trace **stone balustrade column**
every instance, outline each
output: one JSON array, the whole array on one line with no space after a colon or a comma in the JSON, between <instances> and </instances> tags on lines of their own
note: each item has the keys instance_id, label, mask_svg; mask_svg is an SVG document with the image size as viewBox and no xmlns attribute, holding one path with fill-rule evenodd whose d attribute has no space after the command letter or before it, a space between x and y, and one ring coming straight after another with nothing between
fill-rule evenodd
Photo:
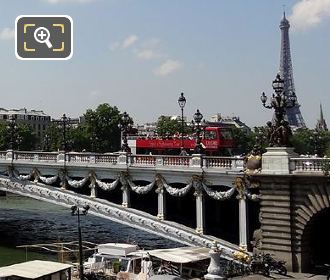
<instances>
[{"instance_id":1,"label":"stone balustrade column","mask_svg":"<svg viewBox=\"0 0 330 280\"><path fill-rule=\"evenodd\" d=\"M122 206L125 207L130 207L130 193L129 189L127 185L123 185L121 189L122 189Z\"/></svg>"},{"instance_id":2,"label":"stone balustrade column","mask_svg":"<svg viewBox=\"0 0 330 280\"><path fill-rule=\"evenodd\" d=\"M194 194L196 198L196 233L201 234L203 234L204 230L204 222L205 218L204 213L204 202L203 195L202 191L199 190L194 193Z\"/></svg>"},{"instance_id":3,"label":"stone balustrade column","mask_svg":"<svg viewBox=\"0 0 330 280\"><path fill-rule=\"evenodd\" d=\"M117 158L117 165L128 165L129 163L130 158L127 152L120 152L118 157Z\"/></svg>"},{"instance_id":4,"label":"stone balustrade column","mask_svg":"<svg viewBox=\"0 0 330 280\"><path fill-rule=\"evenodd\" d=\"M158 194L158 211L157 218L160 220L164 220L166 215L166 201L164 189L163 187L156 189L156 193Z\"/></svg>"},{"instance_id":5,"label":"stone balustrade column","mask_svg":"<svg viewBox=\"0 0 330 280\"><path fill-rule=\"evenodd\" d=\"M246 198L244 195L239 197L239 246L246 251L247 251L247 209Z\"/></svg>"}]
</instances>

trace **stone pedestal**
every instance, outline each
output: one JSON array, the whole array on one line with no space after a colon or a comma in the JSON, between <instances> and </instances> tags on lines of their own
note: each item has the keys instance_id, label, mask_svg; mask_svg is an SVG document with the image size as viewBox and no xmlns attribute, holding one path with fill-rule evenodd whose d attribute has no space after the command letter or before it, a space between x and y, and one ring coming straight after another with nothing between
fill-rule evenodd
<instances>
[{"instance_id":1,"label":"stone pedestal","mask_svg":"<svg viewBox=\"0 0 330 280\"><path fill-rule=\"evenodd\" d=\"M6 160L13 160L14 152L13 150L7 150L6 156Z\"/></svg>"},{"instance_id":2,"label":"stone pedestal","mask_svg":"<svg viewBox=\"0 0 330 280\"><path fill-rule=\"evenodd\" d=\"M221 263L222 263L220 258L221 254L221 252L222 251L218 250L216 242L215 243L209 252L210 258L210 264L207 270L208 274L207 273L204 277L204 279L210 280L227 279L224 275L223 273L225 268L221 267Z\"/></svg>"},{"instance_id":3,"label":"stone pedestal","mask_svg":"<svg viewBox=\"0 0 330 280\"><path fill-rule=\"evenodd\" d=\"M202 166L202 158L201 154L193 154L191 160L190 158L189 167L194 167L201 168Z\"/></svg>"},{"instance_id":4,"label":"stone pedestal","mask_svg":"<svg viewBox=\"0 0 330 280\"><path fill-rule=\"evenodd\" d=\"M125 152L120 152L118 157L117 160L117 164L120 165L127 165L128 163L128 154Z\"/></svg>"},{"instance_id":5,"label":"stone pedestal","mask_svg":"<svg viewBox=\"0 0 330 280\"><path fill-rule=\"evenodd\" d=\"M65 160L65 156L66 156L64 152L59 152L59 154L57 156L57 162L64 162Z\"/></svg>"},{"instance_id":6,"label":"stone pedestal","mask_svg":"<svg viewBox=\"0 0 330 280\"><path fill-rule=\"evenodd\" d=\"M298 154L294 153L293 148L289 147L267 147L267 152L262 155L262 169L261 173L264 174L277 174L275 175L284 174L289 174L290 172L290 158L294 157L298 157Z\"/></svg>"}]
</instances>

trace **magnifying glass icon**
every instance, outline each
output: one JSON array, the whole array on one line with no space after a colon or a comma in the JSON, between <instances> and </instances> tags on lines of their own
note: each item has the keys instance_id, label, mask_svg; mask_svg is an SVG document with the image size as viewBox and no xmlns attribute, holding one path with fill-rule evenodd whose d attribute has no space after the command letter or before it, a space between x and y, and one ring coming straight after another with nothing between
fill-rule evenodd
<instances>
[{"instance_id":1,"label":"magnifying glass icon","mask_svg":"<svg viewBox=\"0 0 330 280\"><path fill-rule=\"evenodd\" d=\"M48 48L52 48L52 45L49 39L50 37L50 33L48 29L44 27L38 27L34 32L34 39L39 43L44 43L46 44Z\"/></svg>"}]
</instances>

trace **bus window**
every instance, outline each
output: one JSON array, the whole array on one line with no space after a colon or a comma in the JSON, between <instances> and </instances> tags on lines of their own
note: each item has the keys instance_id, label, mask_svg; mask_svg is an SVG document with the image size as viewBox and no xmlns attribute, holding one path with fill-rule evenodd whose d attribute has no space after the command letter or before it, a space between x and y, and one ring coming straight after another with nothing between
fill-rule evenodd
<instances>
[{"instance_id":1,"label":"bus window","mask_svg":"<svg viewBox=\"0 0 330 280\"><path fill-rule=\"evenodd\" d=\"M210 140L216 140L216 132L214 131L205 131L204 134L205 139Z\"/></svg>"}]
</instances>

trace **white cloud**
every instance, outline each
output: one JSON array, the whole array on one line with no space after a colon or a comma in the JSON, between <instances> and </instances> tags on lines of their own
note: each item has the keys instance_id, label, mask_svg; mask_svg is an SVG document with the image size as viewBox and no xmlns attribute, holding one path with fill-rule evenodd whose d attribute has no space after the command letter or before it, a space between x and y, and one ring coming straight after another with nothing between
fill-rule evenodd
<instances>
[{"instance_id":1,"label":"white cloud","mask_svg":"<svg viewBox=\"0 0 330 280\"><path fill-rule=\"evenodd\" d=\"M177 60L173 60L169 59L167 60L157 68L153 71L155 75L160 76L166 76L182 68L183 64Z\"/></svg>"},{"instance_id":2,"label":"white cloud","mask_svg":"<svg viewBox=\"0 0 330 280\"><path fill-rule=\"evenodd\" d=\"M94 1L96 0L42 0L45 2L52 4L67 3L85 3Z\"/></svg>"},{"instance_id":3,"label":"white cloud","mask_svg":"<svg viewBox=\"0 0 330 280\"><path fill-rule=\"evenodd\" d=\"M156 51L149 49L143 49L145 50L141 50L136 53L137 57L143 60L149 60L161 57L163 56L161 54L156 52Z\"/></svg>"},{"instance_id":4,"label":"white cloud","mask_svg":"<svg viewBox=\"0 0 330 280\"><path fill-rule=\"evenodd\" d=\"M3 40L9 40L14 38L15 36L15 30L11 28L5 27L7 28L4 28L0 29L0 39Z\"/></svg>"},{"instance_id":5,"label":"white cloud","mask_svg":"<svg viewBox=\"0 0 330 280\"><path fill-rule=\"evenodd\" d=\"M122 48L125 49L133 45L138 39L139 38L135 35L131 35L129 36L125 39L124 40L122 44Z\"/></svg>"},{"instance_id":6,"label":"white cloud","mask_svg":"<svg viewBox=\"0 0 330 280\"><path fill-rule=\"evenodd\" d=\"M111 51L115 51L116 50L120 47L120 43L119 42L115 42L111 44L110 44L109 48Z\"/></svg>"},{"instance_id":7,"label":"white cloud","mask_svg":"<svg viewBox=\"0 0 330 280\"><path fill-rule=\"evenodd\" d=\"M147 49L153 49L157 48L160 44L160 39L156 38L151 38L146 40L141 44L142 48Z\"/></svg>"},{"instance_id":8,"label":"white cloud","mask_svg":"<svg viewBox=\"0 0 330 280\"><path fill-rule=\"evenodd\" d=\"M91 90L93 91L89 92L89 96L93 98L94 97L100 96L101 94L102 93L98 90Z\"/></svg>"},{"instance_id":9,"label":"white cloud","mask_svg":"<svg viewBox=\"0 0 330 280\"><path fill-rule=\"evenodd\" d=\"M293 29L300 30L305 30L314 27L318 25L325 19L330 17L330 0L302 0L294 5L292 14L289 18L292 25Z\"/></svg>"}]
</instances>

